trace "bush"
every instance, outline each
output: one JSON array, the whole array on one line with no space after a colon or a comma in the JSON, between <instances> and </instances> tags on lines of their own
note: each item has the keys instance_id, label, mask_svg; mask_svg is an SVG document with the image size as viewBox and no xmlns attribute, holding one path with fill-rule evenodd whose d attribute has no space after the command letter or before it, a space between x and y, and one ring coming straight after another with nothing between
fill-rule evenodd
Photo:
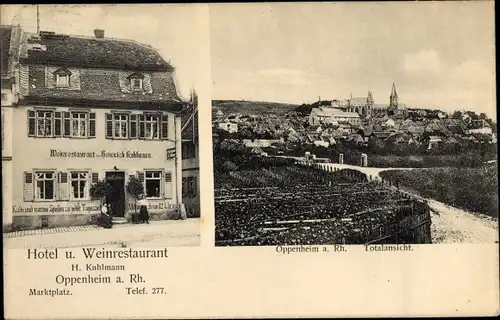
<instances>
[{"instance_id":1,"label":"bush","mask_svg":"<svg viewBox=\"0 0 500 320\"><path fill-rule=\"evenodd\" d=\"M89 191L90 195L93 199L98 199L101 201L101 205L104 198L112 195L114 191L114 189L108 182L104 180L101 180L96 183L92 184Z\"/></svg>"},{"instance_id":2,"label":"bush","mask_svg":"<svg viewBox=\"0 0 500 320\"><path fill-rule=\"evenodd\" d=\"M494 217L498 217L498 188L497 169L496 165L492 165L473 168L442 168L416 169L409 171L403 171L393 170L385 171L380 174L384 179L390 179L394 181L399 181L400 185L419 193L422 197L432 198L450 205L474 212L481 213Z\"/></svg>"}]
</instances>

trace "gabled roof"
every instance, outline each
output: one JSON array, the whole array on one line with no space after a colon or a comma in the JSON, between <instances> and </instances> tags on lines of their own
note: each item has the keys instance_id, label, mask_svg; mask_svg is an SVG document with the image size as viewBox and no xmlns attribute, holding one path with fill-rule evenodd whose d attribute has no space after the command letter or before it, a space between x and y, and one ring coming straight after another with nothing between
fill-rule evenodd
<instances>
[{"instance_id":1,"label":"gabled roof","mask_svg":"<svg viewBox=\"0 0 500 320\"><path fill-rule=\"evenodd\" d=\"M27 47L24 48L22 57L25 62L49 64L63 66L96 67L126 69L130 70L171 71L175 69L162 58L160 54L152 47L131 40L127 40L108 38L97 38L87 37L50 34L42 37L36 42L46 46L46 50L27 50ZM26 34L29 39L37 34Z\"/></svg>"},{"instance_id":2,"label":"gabled roof","mask_svg":"<svg viewBox=\"0 0 500 320\"><path fill-rule=\"evenodd\" d=\"M380 139L385 139L389 137L392 133L393 132L373 132L372 135Z\"/></svg>"},{"instance_id":3,"label":"gabled roof","mask_svg":"<svg viewBox=\"0 0 500 320\"><path fill-rule=\"evenodd\" d=\"M0 40L1 60L1 64L0 68L1 72L1 75L4 79L5 77L12 78L14 75L14 66L18 63L19 59L19 51L22 33L20 26L5 26L1 25L0 28Z\"/></svg>"},{"instance_id":4,"label":"gabled roof","mask_svg":"<svg viewBox=\"0 0 500 320\"><path fill-rule=\"evenodd\" d=\"M350 99L349 102L351 105L360 106L360 105L363 106L367 104L367 97L355 97Z\"/></svg>"},{"instance_id":5,"label":"gabled roof","mask_svg":"<svg viewBox=\"0 0 500 320\"><path fill-rule=\"evenodd\" d=\"M490 126L486 121L481 119L482 120L474 120L469 124L469 128L472 129L490 128Z\"/></svg>"}]
</instances>

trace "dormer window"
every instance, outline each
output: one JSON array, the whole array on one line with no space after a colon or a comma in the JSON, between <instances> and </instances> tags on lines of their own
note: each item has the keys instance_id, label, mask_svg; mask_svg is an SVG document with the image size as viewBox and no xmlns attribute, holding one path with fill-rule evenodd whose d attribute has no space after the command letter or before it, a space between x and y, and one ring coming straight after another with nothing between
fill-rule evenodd
<instances>
[{"instance_id":1,"label":"dormer window","mask_svg":"<svg viewBox=\"0 0 500 320\"><path fill-rule=\"evenodd\" d=\"M65 69L59 69L54 72L56 81L56 87L69 87L70 83L70 76L71 74L69 70Z\"/></svg>"},{"instance_id":2,"label":"dormer window","mask_svg":"<svg viewBox=\"0 0 500 320\"><path fill-rule=\"evenodd\" d=\"M128 77L128 78L130 81L130 86L133 91L139 91L143 90L143 81L144 77L142 74L138 73L133 73L133 74Z\"/></svg>"}]
</instances>

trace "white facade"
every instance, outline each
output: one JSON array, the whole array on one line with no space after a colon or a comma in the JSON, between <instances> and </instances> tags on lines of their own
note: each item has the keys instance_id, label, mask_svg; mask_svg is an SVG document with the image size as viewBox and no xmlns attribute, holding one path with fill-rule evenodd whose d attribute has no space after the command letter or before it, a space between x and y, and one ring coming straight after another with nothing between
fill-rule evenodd
<instances>
[{"instance_id":1,"label":"white facade","mask_svg":"<svg viewBox=\"0 0 500 320\"><path fill-rule=\"evenodd\" d=\"M353 124L359 124L361 120L359 114L352 112L345 112L339 109L319 107L320 108L313 108L309 117L309 125L330 124L346 123Z\"/></svg>"},{"instance_id":2,"label":"white facade","mask_svg":"<svg viewBox=\"0 0 500 320\"><path fill-rule=\"evenodd\" d=\"M226 131L230 133L234 133L238 132L238 124L230 122L221 122L223 123L219 123L218 128Z\"/></svg>"},{"instance_id":3,"label":"white facade","mask_svg":"<svg viewBox=\"0 0 500 320\"><path fill-rule=\"evenodd\" d=\"M163 113L168 129L168 139L160 139L161 132L157 132L145 139L122 138L120 133L130 136L130 118L144 113L140 110L130 110L124 111L96 108L91 108L84 111L74 108L46 106L19 106L14 109L12 121L16 124L16 134L11 136L13 148L12 177L12 202L9 207L12 213L13 227L22 229L41 227L45 217L49 226L72 224L84 224L90 222L93 216L99 214L100 199L92 199L90 195L90 185L100 180L118 178L113 183L119 198L114 209L116 215L128 218L135 210L133 198L126 193L126 186L131 176L137 177L143 182L145 194L148 200L149 210L152 215L159 214L167 215L177 211L178 206L182 201L178 193L182 171L180 153L180 118L171 113ZM56 130L55 121L51 125L40 116L50 115L55 119L61 113L86 114L86 120L81 120L82 128L95 126L95 136L91 137L76 128L76 121L71 124L70 136L54 136ZM34 123L25 119L34 112L39 118L35 119L35 136L29 127ZM129 118L124 122L108 121L109 113L118 118L122 116ZM108 125L113 122L113 137L107 137ZM174 158L169 156L167 150L175 150ZM95 122L92 126L89 121L93 116ZM51 136L42 136L51 131Z\"/></svg>"}]
</instances>

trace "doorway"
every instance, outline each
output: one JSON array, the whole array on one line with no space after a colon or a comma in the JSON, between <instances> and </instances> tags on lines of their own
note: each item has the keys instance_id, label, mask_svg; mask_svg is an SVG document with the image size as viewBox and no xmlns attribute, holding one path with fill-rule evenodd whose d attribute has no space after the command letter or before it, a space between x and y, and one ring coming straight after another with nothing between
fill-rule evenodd
<instances>
[{"instance_id":1,"label":"doorway","mask_svg":"<svg viewBox=\"0 0 500 320\"><path fill-rule=\"evenodd\" d=\"M106 198L106 202L110 204L113 217L125 217L125 171L114 171L112 172L106 172L106 181L113 187L113 192Z\"/></svg>"}]
</instances>

